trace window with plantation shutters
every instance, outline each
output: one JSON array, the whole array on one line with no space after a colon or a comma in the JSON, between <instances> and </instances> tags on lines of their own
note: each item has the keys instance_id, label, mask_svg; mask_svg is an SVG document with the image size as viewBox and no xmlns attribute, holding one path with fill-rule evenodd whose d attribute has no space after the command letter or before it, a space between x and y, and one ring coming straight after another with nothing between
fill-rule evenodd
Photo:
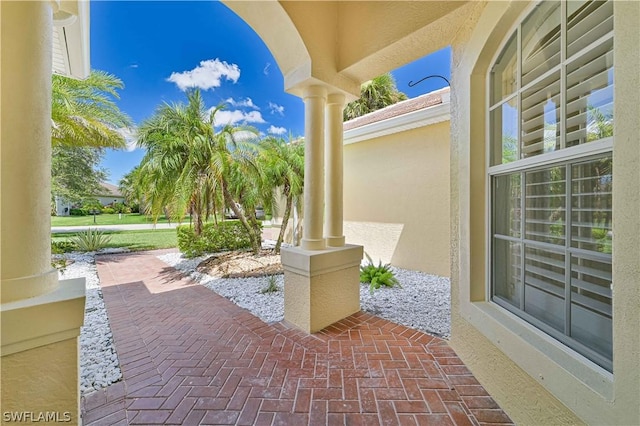
<instances>
[{"instance_id":1,"label":"window with plantation shutters","mask_svg":"<svg viewBox=\"0 0 640 426\"><path fill-rule=\"evenodd\" d=\"M613 1L544 1L535 6L508 37L490 69L488 118L489 130L489 174L491 182L491 264L492 300L606 369L612 370L612 191L613 179L612 158L613 136Z\"/></svg>"}]
</instances>

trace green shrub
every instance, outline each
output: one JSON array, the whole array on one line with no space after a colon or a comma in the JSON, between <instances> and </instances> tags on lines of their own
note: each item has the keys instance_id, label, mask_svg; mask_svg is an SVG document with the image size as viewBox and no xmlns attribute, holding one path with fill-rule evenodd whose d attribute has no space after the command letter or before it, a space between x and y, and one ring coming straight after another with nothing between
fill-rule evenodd
<instances>
[{"instance_id":1,"label":"green shrub","mask_svg":"<svg viewBox=\"0 0 640 426\"><path fill-rule=\"evenodd\" d=\"M64 274L67 265L67 261L63 255L64 253L72 251L76 249L75 244L71 241L64 241L66 240L57 241L51 240L51 251L52 255L51 262L51 266L59 271Z\"/></svg>"},{"instance_id":2,"label":"green shrub","mask_svg":"<svg viewBox=\"0 0 640 426\"><path fill-rule=\"evenodd\" d=\"M371 294L376 290L383 286L388 287L401 286L394 274L389 264L383 265L381 261L376 267L369 255L365 253L369 264L360 267L360 281L363 283L369 283L369 290Z\"/></svg>"},{"instance_id":3,"label":"green shrub","mask_svg":"<svg viewBox=\"0 0 640 426\"><path fill-rule=\"evenodd\" d=\"M115 209L109 207L105 207L101 209L101 213L104 214L112 214L116 213Z\"/></svg>"},{"instance_id":4,"label":"green shrub","mask_svg":"<svg viewBox=\"0 0 640 426\"><path fill-rule=\"evenodd\" d=\"M116 213L126 213L127 206L123 203L113 203L111 207L113 208L115 214Z\"/></svg>"},{"instance_id":5,"label":"green shrub","mask_svg":"<svg viewBox=\"0 0 640 426\"><path fill-rule=\"evenodd\" d=\"M88 215L88 211L84 209L80 208L73 208L71 209L70 210L70 215L73 216L84 216Z\"/></svg>"},{"instance_id":6,"label":"green shrub","mask_svg":"<svg viewBox=\"0 0 640 426\"><path fill-rule=\"evenodd\" d=\"M100 231L90 228L85 231L79 233L74 237L72 238L72 242L76 244L78 250L83 251L96 251L106 246L110 242L111 238L107 235Z\"/></svg>"},{"instance_id":7,"label":"green shrub","mask_svg":"<svg viewBox=\"0 0 640 426\"><path fill-rule=\"evenodd\" d=\"M217 224L210 223L204 224L202 234L196 238L193 228L188 226L178 226L177 231L178 247L183 254L189 258L199 256L205 253L214 253L222 251L243 249L251 247L250 239L247 232L239 221L224 221Z\"/></svg>"},{"instance_id":8,"label":"green shrub","mask_svg":"<svg viewBox=\"0 0 640 426\"><path fill-rule=\"evenodd\" d=\"M103 207L101 203L96 199L86 199L83 203L82 208L89 214L94 214L94 212L99 215Z\"/></svg>"},{"instance_id":9,"label":"green shrub","mask_svg":"<svg viewBox=\"0 0 640 426\"><path fill-rule=\"evenodd\" d=\"M61 254L73 251L77 249L76 245L73 241L63 240L57 240L59 241L51 240L51 254Z\"/></svg>"}]
</instances>

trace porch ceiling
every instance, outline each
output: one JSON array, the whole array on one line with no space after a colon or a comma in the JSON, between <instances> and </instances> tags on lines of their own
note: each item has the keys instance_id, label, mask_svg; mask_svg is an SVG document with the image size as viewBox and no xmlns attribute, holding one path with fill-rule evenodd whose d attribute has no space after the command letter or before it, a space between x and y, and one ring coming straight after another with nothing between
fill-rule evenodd
<instances>
[{"instance_id":1,"label":"porch ceiling","mask_svg":"<svg viewBox=\"0 0 640 426\"><path fill-rule=\"evenodd\" d=\"M285 77L285 88L292 93L298 92L300 87L315 82L324 82L342 90L349 95L358 95L360 83L405 64L450 44L472 9L485 2L455 1L264 1L237 2L230 0L223 0L227 6L235 12L252 27L269 47Z\"/></svg>"}]
</instances>

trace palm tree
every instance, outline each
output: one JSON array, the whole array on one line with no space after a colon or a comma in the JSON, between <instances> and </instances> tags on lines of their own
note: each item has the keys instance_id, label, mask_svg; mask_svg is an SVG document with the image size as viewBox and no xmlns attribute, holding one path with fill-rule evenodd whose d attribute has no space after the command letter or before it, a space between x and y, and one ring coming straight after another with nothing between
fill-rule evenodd
<instances>
[{"instance_id":1,"label":"palm tree","mask_svg":"<svg viewBox=\"0 0 640 426\"><path fill-rule=\"evenodd\" d=\"M87 80L76 80L53 74L52 79L51 141L52 145L52 204L58 195L69 201L78 202L94 194L99 187L100 182L106 178L106 172L97 168L104 153L104 148L123 148L126 140L118 130L130 125L130 118L118 109L113 99L118 99L117 89L123 88L122 82L114 76L100 71L92 71Z\"/></svg>"},{"instance_id":2,"label":"palm tree","mask_svg":"<svg viewBox=\"0 0 640 426\"><path fill-rule=\"evenodd\" d=\"M398 91L395 80L389 72L366 82L361 85L361 94L360 98L346 105L343 114L343 119L347 121L385 107L407 99L407 95L402 92Z\"/></svg>"},{"instance_id":3,"label":"palm tree","mask_svg":"<svg viewBox=\"0 0 640 426\"><path fill-rule=\"evenodd\" d=\"M139 164L126 174L123 177L119 182L119 189L122 194L129 205L139 205L140 210L144 211L145 199L144 192L140 182L142 178L141 169Z\"/></svg>"},{"instance_id":4,"label":"palm tree","mask_svg":"<svg viewBox=\"0 0 640 426\"><path fill-rule=\"evenodd\" d=\"M211 167L217 143L217 136L213 126L215 114L218 110L207 111L199 91L193 91L188 94L188 104L162 105L153 116L141 125L138 132L138 144L146 148L147 152L141 162L139 184L143 188L148 200L147 211L155 217L167 211L173 216L181 218L185 211L190 211L194 224L194 233L199 236L202 231L205 194L213 190L210 185L213 171Z\"/></svg>"},{"instance_id":5,"label":"palm tree","mask_svg":"<svg viewBox=\"0 0 640 426\"><path fill-rule=\"evenodd\" d=\"M131 122L128 116L119 110L112 98L118 99L117 89L122 89L125 85L116 77L103 71L92 71L86 80L76 80L54 74L52 78L52 146L111 148L125 148L125 138L117 130L130 126Z\"/></svg>"},{"instance_id":6,"label":"palm tree","mask_svg":"<svg viewBox=\"0 0 640 426\"><path fill-rule=\"evenodd\" d=\"M201 235L203 219L224 210L221 200L235 213L248 233L255 253L260 249L261 237L253 208L257 198L252 195L257 187L254 180L259 174L254 162L255 155L245 142L237 141L238 132L256 132L246 127L227 125L216 132L214 127L215 115L222 107L206 110L200 91L196 90L187 93L188 105L162 105L152 117L141 125L138 132L138 143L148 150L140 165L141 173L140 184L148 201L147 212L155 216L167 211L175 217L181 217L185 211L191 212L195 235Z\"/></svg>"},{"instance_id":7,"label":"palm tree","mask_svg":"<svg viewBox=\"0 0 640 426\"><path fill-rule=\"evenodd\" d=\"M300 140L287 142L279 138L270 137L262 140L259 145L260 151L259 159L260 167L264 173L264 181L263 197L267 211L273 209L276 205L274 198L280 189L285 199L285 209L283 215L281 227L275 248L275 253L279 254L288 222L290 218L295 198L301 195L303 191L304 175L304 146Z\"/></svg>"}]
</instances>

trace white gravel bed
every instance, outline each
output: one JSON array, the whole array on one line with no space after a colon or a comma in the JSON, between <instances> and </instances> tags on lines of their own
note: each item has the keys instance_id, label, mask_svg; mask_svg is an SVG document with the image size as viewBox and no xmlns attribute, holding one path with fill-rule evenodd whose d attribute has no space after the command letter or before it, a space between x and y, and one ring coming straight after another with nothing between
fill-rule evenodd
<instances>
[{"instance_id":1,"label":"white gravel bed","mask_svg":"<svg viewBox=\"0 0 640 426\"><path fill-rule=\"evenodd\" d=\"M362 284L360 291L361 309L386 319L427 333L446 338L450 336L450 283L448 278L419 272L392 267L402 287L382 288L370 294L368 284ZM281 291L264 294L260 292L268 285L268 277L252 278L215 278L195 271L196 266L209 256L204 256L192 259L184 259L180 253L170 253L158 256L159 259L181 271L189 274L194 280L253 313L265 322L278 322L284 319L284 308L283 275L276 275L277 285Z\"/></svg>"},{"instance_id":2,"label":"white gravel bed","mask_svg":"<svg viewBox=\"0 0 640 426\"><path fill-rule=\"evenodd\" d=\"M81 395L87 394L121 380L122 376L119 360L113 342L112 334L103 299L94 259L94 253L69 253L64 256L74 262L65 267L64 273L59 273L60 280L82 277L86 278L86 297L84 325L81 329L80 342L80 387Z\"/></svg>"}]
</instances>

